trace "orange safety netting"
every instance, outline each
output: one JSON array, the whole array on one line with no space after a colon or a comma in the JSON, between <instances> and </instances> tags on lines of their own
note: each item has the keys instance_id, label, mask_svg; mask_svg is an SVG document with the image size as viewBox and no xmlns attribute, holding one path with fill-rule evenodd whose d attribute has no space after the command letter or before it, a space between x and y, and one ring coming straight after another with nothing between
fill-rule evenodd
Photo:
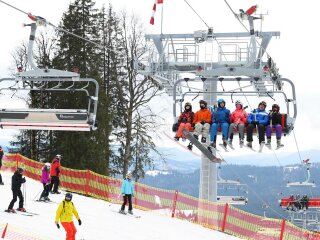
<instances>
[{"instance_id":1,"label":"orange safety netting","mask_svg":"<svg viewBox=\"0 0 320 240\"><path fill-rule=\"evenodd\" d=\"M299 228L283 220L266 218L252 214L228 205L201 200L179 192L171 190L166 190L152 187L139 183L135 183L135 196L133 203L135 207L145 210L151 210L196 223L217 230L221 231L246 239L287 239L291 240L310 239L320 239L320 235L316 233ZM61 167L60 179L61 183L61 187L69 191L75 192L116 203L122 202L121 195L121 186L122 180L104 176L88 170L78 170ZM3 160L4 169L13 171L19 166L25 169L25 175L36 180L40 180L41 170L43 164L24 157L19 154L6 154Z\"/></svg>"},{"instance_id":2,"label":"orange safety netting","mask_svg":"<svg viewBox=\"0 0 320 240\"><path fill-rule=\"evenodd\" d=\"M30 231L28 231L24 229L19 228L11 224L5 225L7 224L0 224L0 236L1 240L3 238L13 240L27 240L25 239L32 240L48 240L53 239L47 236L41 236Z\"/></svg>"}]
</instances>

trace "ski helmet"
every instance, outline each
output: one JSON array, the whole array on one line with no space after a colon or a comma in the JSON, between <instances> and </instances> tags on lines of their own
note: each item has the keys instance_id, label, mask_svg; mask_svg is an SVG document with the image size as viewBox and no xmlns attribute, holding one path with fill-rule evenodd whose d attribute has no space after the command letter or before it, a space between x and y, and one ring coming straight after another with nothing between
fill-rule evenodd
<instances>
[{"instance_id":1,"label":"ski helmet","mask_svg":"<svg viewBox=\"0 0 320 240\"><path fill-rule=\"evenodd\" d=\"M71 201L72 199L72 194L68 192L67 194L66 192L65 199L67 201Z\"/></svg>"},{"instance_id":2,"label":"ski helmet","mask_svg":"<svg viewBox=\"0 0 320 240\"><path fill-rule=\"evenodd\" d=\"M60 160L61 160L62 156L59 154L58 154L54 157L56 158Z\"/></svg>"},{"instance_id":3,"label":"ski helmet","mask_svg":"<svg viewBox=\"0 0 320 240\"><path fill-rule=\"evenodd\" d=\"M189 108L191 111L192 107L192 106L190 102L186 102L184 106L185 110L187 106L191 107Z\"/></svg>"},{"instance_id":4,"label":"ski helmet","mask_svg":"<svg viewBox=\"0 0 320 240\"><path fill-rule=\"evenodd\" d=\"M265 109L267 107L267 103L265 101L261 101L258 106L259 108L260 105L264 105Z\"/></svg>"},{"instance_id":5,"label":"ski helmet","mask_svg":"<svg viewBox=\"0 0 320 240\"><path fill-rule=\"evenodd\" d=\"M223 101L224 105L225 103L224 99L219 99L218 102L218 107L220 107L220 105Z\"/></svg>"},{"instance_id":6,"label":"ski helmet","mask_svg":"<svg viewBox=\"0 0 320 240\"><path fill-rule=\"evenodd\" d=\"M272 107L272 112L275 108L276 112L279 112L280 108L278 104L273 104Z\"/></svg>"},{"instance_id":7,"label":"ski helmet","mask_svg":"<svg viewBox=\"0 0 320 240\"><path fill-rule=\"evenodd\" d=\"M207 106L207 102L205 100L201 100L198 102L201 104L199 105L204 104L206 108Z\"/></svg>"},{"instance_id":8,"label":"ski helmet","mask_svg":"<svg viewBox=\"0 0 320 240\"><path fill-rule=\"evenodd\" d=\"M24 169L20 167L19 166L16 170L17 173L22 174L24 170Z\"/></svg>"},{"instance_id":9,"label":"ski helmet","mask_svg":"<svg viewBox=\"0 0 320 240\"><path fill-rule=\"evenodd\" d=\"M46 164L45 162L45 167L50 168L51 166L51 164L47 162Z\"/></svg>"},{"instance_id":10,"label":"ski helmet","mask_svg":"<svg viewBox=\"0 0 320 240\"><path fill-rule=\"evenodd\" d=\"M235 105L239 105L243 106L243 103L239 100L238 99L235 103Z\"/></svg>"},{"instance_id":11,"label":"ski helmet","mask_svg":"<svg viewBox=\"0 0 320 240\"><path fill-rule=\"evenodd\" d=\"M132 175L133 174L129 171L128 173L127 171L126 177L131 177Z\"/></svg>"}]
</instances>

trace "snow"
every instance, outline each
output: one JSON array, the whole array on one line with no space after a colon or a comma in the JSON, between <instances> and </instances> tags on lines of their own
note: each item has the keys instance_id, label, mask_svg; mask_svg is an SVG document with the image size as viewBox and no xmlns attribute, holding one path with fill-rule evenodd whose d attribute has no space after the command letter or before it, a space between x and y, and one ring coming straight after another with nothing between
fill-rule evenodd
<instances>
[{"instance_id":1,"label":"snow","mask_svg":"<svg viewBox=\"0 0 320 240\"><path fill-rule=\"evenodd\" d=\"M168 171L164 171L154 170L150 170L146 172L146 175L152 176L156 176L160 174L164 175L168 175L170 173Z\"/></svg>"},{"instance_id":2,"label":"snow","mask_svg":"<svg viewBox=\"0 0 320 240\"><path fill-rule=\"evenodd\" d=\"M182 240L193 240L197 239L208 240L216 239L223 240L240 239L217 231L208 229L196 224L177 219L173 219L152 211L143 211L134 209L135 214L141 216L141 218L136 218L129 216L118 214L119 205L83 196L77 194L73 194L73 202L79 213L82 223L80 227L75 220L75 225L78 231L76 237L77 240L117 239L146 240L165 240L169 239ZM49 196L55 203L47 203L37 202L33 200L39 197L38 195L42 189L42 184L28 178L25 186L26 192L26 209L31 212L35 212L40 214L32 217L16 214L10 214L0 211L0 225L8 224L8 233L12 227L19 229L25 232L33 233L37 236L42 236L42 239L54 240L61 239L65 239L65 232L63 228L57 229L54 223L55 219L55 213L59 203L63 200L64 196L63 194L58 195L54 194ZM2 172L3 180L5 185L0 187L2 208L6 209L12 197L11 186L11 179L12 173L8 173ZM17 209L18 200L15 205Z\"/></svg>"}]
</instances>

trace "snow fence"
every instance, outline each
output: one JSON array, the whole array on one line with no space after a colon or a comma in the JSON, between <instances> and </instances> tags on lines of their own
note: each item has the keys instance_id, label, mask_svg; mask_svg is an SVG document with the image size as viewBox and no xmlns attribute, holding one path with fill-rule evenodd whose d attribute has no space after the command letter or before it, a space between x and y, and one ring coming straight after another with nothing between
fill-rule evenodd
<instances>
[{"instance_id":1,"label":"snow fence","mask_svg":"<svg viewBox=\"0 0 320 240\"><path fill-rule=\"evenodd\" d=\"M267 218L252 214L236 208L227 204L220 204L203 200L175 191L156 188L141 184L136 182L135 187L135 196L133 203L135 207L144 210L159 212L159 213L193 222L215 230L221 231L245 239L275 239L298 240L305 239L311 240L320 239L320 234L308 231L297 227L289 222L284 220ZM104 176L88 170L78 170L62 167L60 175L61 187L69 191L78 193L115 203L121 203L121 186L122 180ZM43 164L27 158L19 154L6 154L3 160L3 170L14 171L17 167L21 167L25 169L24 175L33 179L40 181Z\"/></svg>"}]
</instances>

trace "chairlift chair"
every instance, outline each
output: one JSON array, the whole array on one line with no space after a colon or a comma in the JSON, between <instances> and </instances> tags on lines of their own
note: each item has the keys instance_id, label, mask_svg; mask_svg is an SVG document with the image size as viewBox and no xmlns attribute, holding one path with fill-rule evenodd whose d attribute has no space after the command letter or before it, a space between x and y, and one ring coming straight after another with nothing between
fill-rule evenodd
<instances>
[{"instance_id":1,"label":"chairlift chair","mask_svg":"<svg viewBox=\"0 0 320 240\"><path fill-rule=\"evenodd\" d=\"M87 98L87 106L83 109L43 109L39 108L29 109L0 108L0 127L4 129L8 128L13 129L48 130L79 131L88 131L97 129L97 122L96 120L99 88L98 82L94 79L90 78L80 78L79 73L58 70L54 69L39 69L34 62L32 55L32 51L37 27L37 23L26 25L31 27L27 56L30 64L33 70L22 72L18 72L14 78L4 78L0 79L0 91L8 90L13 91L27 91L46 92L85 93L81 95Z\"/></svg>"}]
</instances>

